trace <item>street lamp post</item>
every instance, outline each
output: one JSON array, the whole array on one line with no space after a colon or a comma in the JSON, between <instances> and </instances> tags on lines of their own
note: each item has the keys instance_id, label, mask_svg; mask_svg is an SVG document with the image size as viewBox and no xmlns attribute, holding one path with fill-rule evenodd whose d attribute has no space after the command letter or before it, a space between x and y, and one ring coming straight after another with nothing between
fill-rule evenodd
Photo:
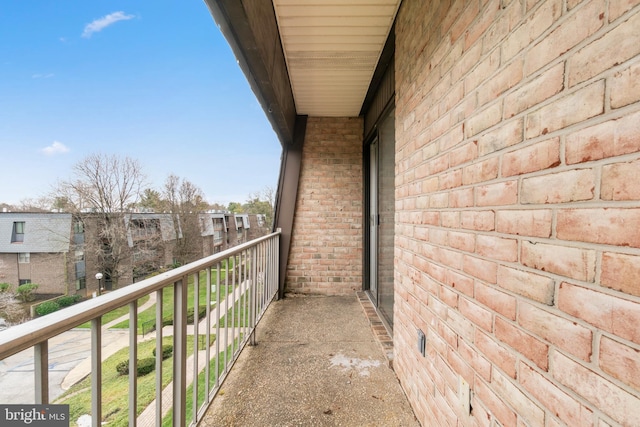
<instances>
[{"instance_id":1,"label":"street lamp post","mask_svg":"<svg viewBox=\"0 0 640 427\"><path fill-rule=\"evenodd\" d=\"M101 284L101 279L103 278L103 274L99 272L97 273L96 273L95 277L98 281L98 295L101 295L102 291Z\"/></svg>"}]
</instances>

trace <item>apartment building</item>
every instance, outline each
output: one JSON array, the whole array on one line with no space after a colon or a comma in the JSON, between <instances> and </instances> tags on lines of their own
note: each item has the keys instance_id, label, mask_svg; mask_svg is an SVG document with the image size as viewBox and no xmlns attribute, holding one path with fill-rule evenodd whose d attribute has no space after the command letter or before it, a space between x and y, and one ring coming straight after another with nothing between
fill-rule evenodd
<instances>
[{"instance_id":1,"label":"apartment building","mask_svg":"<svg viewBox=\"0 0 640 427\"><path fill-rule=\"evenodd\" d=\"M105 220L103 215L87 213L77 216L65 213L0 213L0 283L10 283L14 288L25 283L39 284L38 293L51 294L78 294L86 296L112 290L115 285L112 269L103 249L100 223ZM143 278L154 272L175 264L176 236L183 237L180 227L175 228L172 214L156 213L128 213L116 216L116 221L122 221L121 236L116 237L119 252L117 286L125 286ZM201 233L191 244L195 246L194 251L204 256L216 253L266 234L270 231L263 215L235 214L226 213L212 214L199 214L201 225ZM97 273L103 274L100 279L95 278Z\"/></svg>"}]
</instances>

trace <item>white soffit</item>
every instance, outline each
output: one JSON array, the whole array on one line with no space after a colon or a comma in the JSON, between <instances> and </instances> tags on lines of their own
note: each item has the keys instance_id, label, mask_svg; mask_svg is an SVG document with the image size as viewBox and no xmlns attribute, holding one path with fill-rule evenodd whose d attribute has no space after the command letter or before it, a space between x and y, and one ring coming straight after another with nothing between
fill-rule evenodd
<instances>
[{"instance_id":1,"label":"white soffit","mask_svg":"<svg viewBox=\"0 0 640 427\"><path fill-rule=\"evenodd\" d=\"M313 116L358 116L378 61L398 9L401 0L273 0L278 25L296 106L297 114Z\"/></svg>"}]
</instances>

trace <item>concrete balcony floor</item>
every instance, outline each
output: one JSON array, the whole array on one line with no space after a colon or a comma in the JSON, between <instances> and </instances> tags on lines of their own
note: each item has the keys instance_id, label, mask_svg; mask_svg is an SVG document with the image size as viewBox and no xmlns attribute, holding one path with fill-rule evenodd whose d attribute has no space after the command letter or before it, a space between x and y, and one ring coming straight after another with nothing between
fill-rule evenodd
<instances>
[{"instance_id":1,"label":"concrete balcony floor","mask_svg":"<svg viewBox=\"0 0 640 427\"><path fill-rule=\"evenodd\" d=\"M257 345L244 350L199 426L419 426L386 356L382 345L374 332L379 327L370 319L372 309L355 295L346 297L304 296L291 296L273 303L258 326Z\"/></svg>"}]
</instances>

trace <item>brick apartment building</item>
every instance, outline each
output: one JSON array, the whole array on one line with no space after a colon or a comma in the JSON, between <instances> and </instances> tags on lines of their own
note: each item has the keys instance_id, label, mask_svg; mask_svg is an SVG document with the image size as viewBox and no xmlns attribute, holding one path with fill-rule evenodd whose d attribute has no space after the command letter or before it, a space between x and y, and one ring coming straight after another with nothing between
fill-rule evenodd
<instances>
[{"instance_id":1,"label":"brick apartment building","mask_svg":"<svg viewBox=\"0 0 640 427\"><path fill-rule=\"evenodd\" d=\"M100 260L96 245L99 240L97 223L102 219L99 215L83 214L81 218L65 213L21 213L0 213L0 283L10 283L14 288L25 283L35 283L39 285L37 292L47 294L77 294L89 296L100 291L98 285L108 292L114 285L109 273ZM125 286L143 278L152 273L175 263L174 255L176 234L171 214L131 213L118 218L127 224L126 235L122 236L123 252L117 286ZM199 214L202 227L200 236L193 243L199 256L207 256L269 233L262 215L207 214ZM219 230L219 234L213 234L216 218L222 218L224 227ZM96 273L102 273L103 277L99 282L95 277Z\"/></svg>"},{"instance_id":2,"label":"brick apartment building","mask_svg":"<svg viewBox=\"0 0 640 427\"><path fill-rule=\"evenodd\" d=\"M282 270L287 291L344 295L365 289L394 337L394 368L420 422L426 426L640 426L640 76L640 3L636 0L386 0L362 2L206 0L209 8L231 47L281 141L284 152L275 226L282 228Z\"/></svg>"}]
</instances>

